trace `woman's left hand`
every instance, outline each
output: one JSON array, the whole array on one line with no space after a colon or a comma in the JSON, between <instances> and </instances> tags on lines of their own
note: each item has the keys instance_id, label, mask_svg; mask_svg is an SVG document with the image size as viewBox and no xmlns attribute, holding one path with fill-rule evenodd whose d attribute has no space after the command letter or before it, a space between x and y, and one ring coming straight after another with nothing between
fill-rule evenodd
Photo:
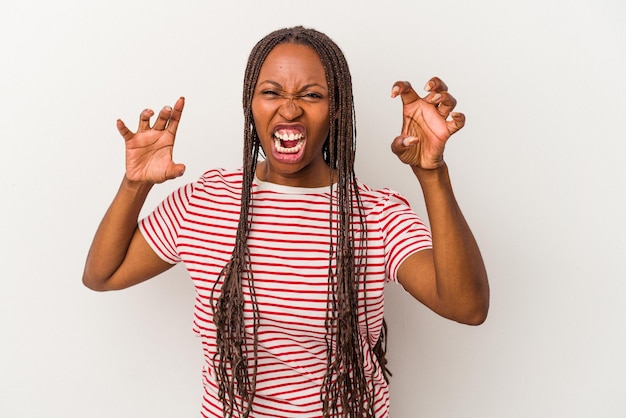
<instances>
[{"instance_id":1,"label":"woman's left hand","mask_svg":"<svg viewBox=\"0 0 626 418\"><path fill-rule=\"evenodd\" d=\"M435 169L440 167L444 164L443 155L445 145L450 136L462 128L465 123L465 117L462 113L452 112L456 104L456 99L448 93L448 89L444 82L437 77L433 77L426 85L427 94L423 99L416 93L408 81L399 81L394 84L392 91L392 97L400 96L403 104L403 122L401 134L395 138L392 144L392 151L406 164L424 169Z\"/></svg>"}]
</instances>

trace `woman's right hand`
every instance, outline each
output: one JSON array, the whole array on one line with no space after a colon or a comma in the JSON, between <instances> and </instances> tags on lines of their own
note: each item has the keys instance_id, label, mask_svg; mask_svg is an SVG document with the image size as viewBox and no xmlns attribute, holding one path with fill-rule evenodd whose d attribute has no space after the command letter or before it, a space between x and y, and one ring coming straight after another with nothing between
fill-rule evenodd
<instances>
[{"instance_id":1,"label":"woman's right hand","mask_svg":"<svg viewBox=\"0 0 626 418\"><path fill-rule=\"evenodd\" d=\"M156 184L181 176L185 170L185 164L175 164L172 159L173 148L177 129L184 106L184 98L180 97L176 102L173 108L169 106L164 107L160 112L153 126L150 126L150 118L155 114L150 108L141 112L138 130L134 133L128 129L122 120L117 120L117 129L125 140L126 154L126 179L131 182Z\"/></svg>"}]
</instances>

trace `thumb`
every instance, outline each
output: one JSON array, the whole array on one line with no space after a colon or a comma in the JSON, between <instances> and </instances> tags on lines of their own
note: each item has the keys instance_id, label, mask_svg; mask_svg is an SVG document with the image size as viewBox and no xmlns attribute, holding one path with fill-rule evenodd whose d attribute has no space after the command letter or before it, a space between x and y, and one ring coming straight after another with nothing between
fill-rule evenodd
<instances>
[{"instance_id":1,"label":"thumb","mask_svg":"<svg viewBox=\"0 0 626 418\"><path fill-rule=\"evenodd\" d=\"M419 138L414 136L399 135L395 138L391 145L392 151L399 159L403 163L416 166L419 165L421 154L421 148Z\"/></svg>"},{"instance_id":2,"label":"thumb","mask_svg":"<svg viewBox=\"0 0 626 418\"><path fill-rule=\"evenodd\" d=\"M392 152L397 155L401 155L414 145L419 143L419 138L414 136L400 135L393 139L391 146Z\"/></svg>"},{"instance_id":3,"label":"thumb","mask_svg":"<svg viewBox=\"0 0 626 418\"><path fill-rule=\"evenodd\" d=\"M180 177L185 173L186 167L184 164L179 164L171 163L166 170L165 177L168 180Z\"/></svg>"}]
</instances>

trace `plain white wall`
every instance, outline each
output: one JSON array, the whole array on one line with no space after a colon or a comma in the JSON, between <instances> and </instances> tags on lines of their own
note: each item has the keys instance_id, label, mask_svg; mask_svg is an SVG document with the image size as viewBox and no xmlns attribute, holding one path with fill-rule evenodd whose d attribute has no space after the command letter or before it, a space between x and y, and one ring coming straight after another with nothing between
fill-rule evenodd
<instances>
[{"instance_id":1,"label":"plain white wall","mask_svg":"<svg viewBox=\"0 0 626 418\"><path fill-rule=\"evenodd\" d=\"M519 1L255 1L3 1L0 13L0 131L1 237L0 266L0 417L197 417L200 403L200 344L191 331L193 289L182 267L124 292L99 294L81 287L82 266L93 234L123 175L123 144L114 127L118 116L134 126L141 108L159 108L183 94L188 100L174 156L189 167L184 178L155 188L145 208L151 208L171 190L211 167L239 167L242 135L240 102L243 71L250 47L272 29L299 24L315 27L332 36L347 54L353 73L359 135L358 174L367 183L399 189L422 213L421 192L412 174L389 152L389 142L400 129L400 103L388 97L393 81L408 78L419 88L432 74L446 79L469 123L449 144L446 156L459 200L481 246L490 274L493 302L488 322L476 329L440 319L395 287L389 287L386 314L391 327L392 417L626 417L626 297L625 144L626 5L621 0Z\"/></svg>"}]
</instances>

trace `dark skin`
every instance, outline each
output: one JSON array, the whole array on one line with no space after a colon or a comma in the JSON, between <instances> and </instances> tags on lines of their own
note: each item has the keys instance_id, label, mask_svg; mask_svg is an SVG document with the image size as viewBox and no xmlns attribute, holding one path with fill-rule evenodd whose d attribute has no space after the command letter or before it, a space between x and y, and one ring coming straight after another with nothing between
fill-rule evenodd
<instances>
[{"instance_id":1,"label":"dark skin","mask_svg":"<svg viewBox=\"0 0 626 418\"><path fill-rule=\"evenodd\" d=\"M97 230L88 255L83 276L83 283L91 289L100 291L124 289L149 279L169 269L173 265L164 261L153 251L137 228L137 219L147 196L153 185L181 176L184 172L186 166L172 162L172 154L176 133L184 107L184 98L180 97L173 107L166 106L160 112L154 124L150 127L150 120L154 113L150 108L141 112L137 132L131 132L121 120L117 120L117 127L125 142L126 152L126 173L114 199Z\"/></svg>"},{"instance_id":2,"label":"dark skin","mask_svg":"<svg viewBox=\"0 0 626 418\"><path fill-rule=\"evenodd\" d=\"M474 237L462 214L454 196L443 154L447 140L465 124L464 114L453 112L457 102L440 79L434 78L427 83L428 94L422 98L416 93L408 82L395 82L391 97L401 96L403 106L403 122L401 132L392 143L392 150L402 162L410 166L422 189L428 213L433 239L433 249L420 251L406 258L398 270L398 280L411 295L438 314L459 322L469 324L481 324L486 318L489 306L489 287L484 264ZM137 219L147 195L153 185L183 175L185 167L172 161L172 152L177 130L184 106L184 99L180 98L173 107L164 107L151 127L150 120L154 113L145 109L141 114L137 132L131 132L121 120L117 122L118 129L126 143L126 174L115 198L104 217L97 231L88 256L83 277L84 285L95 290L109 290L122 289L144 281L172 267L156 255L137 228ZM289 118L288 123L303 123L308 132L313 132L328 121L307 114L307 106L297 105L297 115ZM303 71L294 65L295 74L284 73L286 67L281 65L281 73L271 72L263 80L291 80ZM304 167L288 177L290 182L297 180L296 173L308 173L308 168ZM276 182L286 175L281 174L272 177ZM307 187L308 182L303 176L301 186ZM270 166L261 164L260 169L267 170ZM283 53L289 54L289 48L282 48ZM285 102L294 107L295 100Z\"/></svg>"},{"instance_id":3,"label":"dark skin","mask_svg":"<svg viewBox=\"0 0 626 418\"><path fill-rule=\"evenodd\" d=\"M464 126L465 118L464 114L452 112L457 103L443 81L436 77L428 81L426 88L429 93L422 99L407 82L395 82L392 92L392 97L400 96L403 103L403 123L401 134L392 141L392 150L402 162L409 165L420 183L424 196L433 238L433 249L416 253L408 257L399 268L398 279L405 289L418 300L440 315L459 322L474 325L481 324L486 318L489 306L489 288L486 270L476 241L455 199L443 155L446 143L452 135Z\"/></svg>"},{"instance_id":4,"label":"dark skin","mask_svg":"<svg viewBox=\"0 0 626 418\"><path fill-rule=\"evenodd\" d=\"M316 52L308 46L287 43L277 45L266 58L262 67L252 101L252 110L259 139L266 155L266 159L258 164L256 174L259 179L273 183L301 187L320 187L329 185L330 171L322 156L323 145L329 133L329 94L324 68ZM278 130L302 134L302 151L295 153L280 153L275 148L274 133Z\"/></svg>"}]
</instances>

